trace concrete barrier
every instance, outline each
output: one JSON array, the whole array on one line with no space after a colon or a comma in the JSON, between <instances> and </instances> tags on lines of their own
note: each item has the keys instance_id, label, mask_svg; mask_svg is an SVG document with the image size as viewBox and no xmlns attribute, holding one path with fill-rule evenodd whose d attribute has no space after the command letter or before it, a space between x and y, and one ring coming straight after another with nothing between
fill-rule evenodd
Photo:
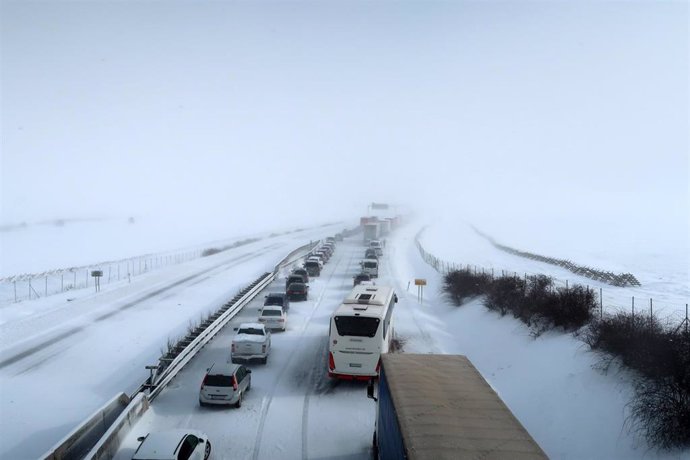
<instances>
[{"instance_id":1,"label":"concrete barrier","mask_svg":"<svg viewBox=\"0 0 690 460\"><path fill-rule=\"evenodd\" d=\"M130 402L130 398L124 393L120 393L95 412L58 443L46 454L42 458L42 460L57 460L82 458L91 448L106 432L113 423L125 410Z\"/></svg>"},{"instance_id":2,"label":"concrete barrier","mask_svg":"<svg viewBox=\"0 0 690 460\"><path fill-rule=\"evenodd\" d=\"M127 407L117 418L103 435L96 445L82 458L92 460L110 459L113 458L119 447L121 441L129 430L149 407L149 401L147 397L144 393L138 393L131 401Z\"/></svg>"}]
</instances>

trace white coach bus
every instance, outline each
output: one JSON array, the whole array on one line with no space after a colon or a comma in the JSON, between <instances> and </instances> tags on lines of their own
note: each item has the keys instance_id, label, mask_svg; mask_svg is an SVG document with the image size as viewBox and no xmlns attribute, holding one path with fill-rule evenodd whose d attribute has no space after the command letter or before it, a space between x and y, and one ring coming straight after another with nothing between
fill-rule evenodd
<instances>
[{"instance_id":1,"label":"white coach bus","mask_svg":"<svg viewBox=\"0 0 690 460\"><path fill-rule=\"evenodd\" d=\"M389 351L393 334L392 316L395 303L399 300L392 287L385 286L357 285L331 316L329 332L329 354L328 375L332 378L355 380L366 380L378 375L381 354Z\"/></svg>"}]
</instances>

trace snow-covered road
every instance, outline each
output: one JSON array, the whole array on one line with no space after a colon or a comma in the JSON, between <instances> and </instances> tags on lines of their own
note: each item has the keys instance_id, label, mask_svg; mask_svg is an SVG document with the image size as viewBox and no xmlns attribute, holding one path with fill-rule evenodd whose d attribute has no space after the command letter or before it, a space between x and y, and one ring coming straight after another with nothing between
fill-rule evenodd
<instances>
[{"instance_id":1,"label":"snow-covered road","mask_svg":"<svg viewBox=\"0 0 690 460\"><path fill-rule=\"evenodd\" d=\"M119 392L132 393L149 375L144 366L156 363L168 340L184 335L190 323L199 322L201 317L215 310L260 274L272 270L274 265L295 247L340 231L342 226L331 226L264 240L178 265L168 267L125 281L108 286L98 293L87 290L73 291L32 302L4 306L1 311L0 340L0 459L35 458L44 453L83 420Z\"/></svg>"}]
</instances>

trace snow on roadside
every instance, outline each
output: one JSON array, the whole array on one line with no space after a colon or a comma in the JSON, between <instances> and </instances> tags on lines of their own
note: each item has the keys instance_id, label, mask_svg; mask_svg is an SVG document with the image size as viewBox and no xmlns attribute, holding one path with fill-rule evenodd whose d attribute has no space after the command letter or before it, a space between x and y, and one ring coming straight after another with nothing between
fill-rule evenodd
<instances>
[{"instance_id":1,"label":"snow on roadside","mask_svg":"<svg viewBox=\"0 0 690 460\"><path fill-rule=\"evenodd\" d=\"M428 283L423 304L416 303L416 294L411 287L405 299L411 299L406 308L398 308L396 315L396 332L403 337L406 352L462 354L468 357L551 458L576 459L604 458L609 459L669 459L690 458L690 452L657 452L630 432L625 423L629 413L626 406L632 392L625 370L612 370L607 375L597 370L597 356L587 351L587 347L570 334L551 332L536 339L531 338L527 327L512 317L502 317L486 310L478 298L460 307L449 304L441 292L442 276L429 267L420 257L413 240L420 226L409 225L398 232L392 240L391 262L402 285L416 278L426 278ZM504 262L502 255L494 253L492 248L453 227L426 233L423 241L437 256L451 260L454 254L471 255L476 262L490 265Z\"/></svg>"}]
</instances>

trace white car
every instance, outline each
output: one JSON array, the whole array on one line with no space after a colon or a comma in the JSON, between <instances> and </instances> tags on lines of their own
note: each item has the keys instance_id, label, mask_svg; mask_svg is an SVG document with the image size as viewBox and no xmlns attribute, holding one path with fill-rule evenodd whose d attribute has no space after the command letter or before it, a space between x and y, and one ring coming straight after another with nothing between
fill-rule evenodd
<instances>
[{"instance_id":1,"label":"white car","mask_svg":"<svg viewBox=\"0 0 690 460\"><path fill-rule=\"evenodd\" d=\"M284 331L286 329L287 319L287 315L283 308L279 306L264 306L261 311L258 321L268 329L279 329Z\"/></svg>"},{"instance_id":2,"label":"white car","mask_svg":"<svg viewBox=\"0 0 690 460\"><path fill-rule=\"evenodd\" d=\"M318 263L321 269L323 269L324 264L323 260L319 257L315 256L311 256L307 258L306 261L314 261Z\"/></svg>"},{"instance_id":3,"label":"white car","mask_svg":"<svg viewBox=\"0 0 690 460\"><path fill-rule=\"evenodd\" d=\"M206 460L210 456L211 448L211 444L206 435L200 431L194 430L172 430L168 431L149 433L146 437L137 438L141 443L135 452L131 460L177 460L181 459L196 460Z\"/></svg>"},{"instance_id":4,"label":"white car","mask_svg":"<svg viewBox=\"0 0 690 460\"><path fill-rule=\"evenodd\" d=\"M232 341L231 348L231 361L235 363L241 360L247 362L251 360L258 359L261 363L266 364L271 346L271 333L266 328L264 324L256 323L243 323L238 327L238 331Z\"/></svg>"}]
</instances>

